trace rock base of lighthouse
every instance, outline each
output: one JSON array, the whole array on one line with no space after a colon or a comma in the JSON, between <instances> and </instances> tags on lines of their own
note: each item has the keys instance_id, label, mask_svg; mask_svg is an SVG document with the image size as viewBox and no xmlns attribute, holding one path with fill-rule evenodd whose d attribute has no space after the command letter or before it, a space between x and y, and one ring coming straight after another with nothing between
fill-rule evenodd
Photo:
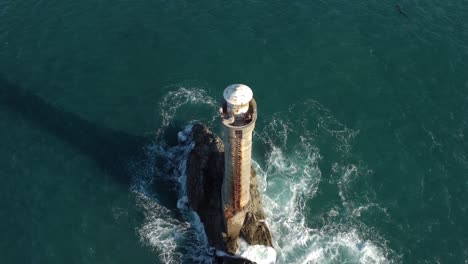
<instances>
[{"instance_id":1,"label":"rock base of lighthouse","mask_svg":"<svg viewBox=\"0 0 468 264\"><path fill-rule=\"evenodd\" d=\"M186 185L189 205L193 210L197 212L201 220L204 225L206 234L210 245L217 249L234 255L238 248L238 237L233 238L226 235L222 204L221 191L224 174L224 148L222 140L202 125L194 125L192 129L192 135L195 145L188 158L186 170L187 178ZM270 232L264 221L265 217L260 196L258 189L258 181L255 170L252 167L251 171L250 194L250 201L248 205L245 209L245 216L242 227L240 230L240 236L251 245L262 245L272 247L272 241ZM247 259L225 257L218 257L218 263L249 263ZM235 262L241 260L245 262Z\"/></svg>"}]
</instances>

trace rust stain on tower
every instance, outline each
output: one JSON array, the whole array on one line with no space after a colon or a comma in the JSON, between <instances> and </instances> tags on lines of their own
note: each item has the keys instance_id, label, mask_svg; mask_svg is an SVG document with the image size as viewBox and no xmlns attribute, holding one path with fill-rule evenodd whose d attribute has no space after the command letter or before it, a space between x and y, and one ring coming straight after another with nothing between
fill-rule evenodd
<instances>
[{"instance_id":1,"label":"rust stain on tower","mask_svg":"<svg viewBox=\"0 0 468 264\"><path fill-rule=\"evenodd\" d=\"M241 146L242 146L241 142L242 138L242 131L238 130L234 132L236 136L235 145L235 154L233 158L233 197L234 211L237 211L236 212L241 210L241 185L242 163L241 165L242 159L242 150Z\"/></svg>"},{"instance_id":2,"label":"rust stain on tower","mask_svg":"<svg viewBox=\"0 0 468 264\"><path fill-rule=\"evenodd\" d=\"M250 200L251 159L252 139L252 134L257 116L257 108L252 91L248 86L240 84L234 84L227 87L224 92L224 99L221 110L222 118L222 125L224 133L225 159L225 174L223 179L222 194L226 233L230 237L234 238L238 236L244 221L245 215L245 209Z\"/></svg>"}]
</instances>

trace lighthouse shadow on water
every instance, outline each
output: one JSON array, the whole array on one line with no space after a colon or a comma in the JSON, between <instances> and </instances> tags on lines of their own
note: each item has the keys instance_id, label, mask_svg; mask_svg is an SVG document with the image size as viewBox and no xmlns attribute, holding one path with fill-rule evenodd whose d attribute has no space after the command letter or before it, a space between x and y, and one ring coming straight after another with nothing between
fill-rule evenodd
<instances>
[{"instance_id":1,"label":"lighthouse shadow on water","mask_svg":"<svg viewBox=\"0 0 468 264\"><path fill-rule=\"evenodd\" d=\"M131 185L133 175L128 166L129 162L133 160L142 160L145 155L144 147L150 144L154 139L147 137L129 134L125 132L102 126L84 119L77 114L73 113L51 104L41 97L29 91L17 82L6 79L0 75L0 104L21 119L26 120L41 129L50 133L92 159L96 164L105 174L110 176L114 181L125 186ZM159 194L158 197L165 197L168 199L161 199L162 203L169 208L175 208L170 203L172 197L177 197L173 189L169 187L170 183L165 182L161 182L153 187L153 191Z\"/></svg>"},{"instance_id":2,"label":"lighthouse shadow on water","mask_svg":"<svg viewBox=\"0 0 468 264\"><path fill-rule=\"evenodd\" d=\"M104 175L109 176L117 183L129 188L136 196L136 201L144 216L142 226L136 227L141 241L157 254L162 263L176 263L197 260L204 262L209 259L211 253L204 240L204 234L197 222L197 217L185 209L184 200L181 188L182 175L180 165L184 163L184 158L190 148L187 138L180 145L172 139L166 143L165 139L176 138L180 129L176 127L178 122L173 118L180 105L191 103L193 98L201 98L188 90L180 89L175 94L169 93L170 102L161 102L164 108L162 116L162 125L153 137L138 136L99 125L52 104L41 97L29 91L18 82L0 76L0 104L4 109L44 131L48 132L88 157L101 169ZM185 131L188 138L190 131ZM184 138L179 132L179 139Z\"/></svg>"}]
</instances>

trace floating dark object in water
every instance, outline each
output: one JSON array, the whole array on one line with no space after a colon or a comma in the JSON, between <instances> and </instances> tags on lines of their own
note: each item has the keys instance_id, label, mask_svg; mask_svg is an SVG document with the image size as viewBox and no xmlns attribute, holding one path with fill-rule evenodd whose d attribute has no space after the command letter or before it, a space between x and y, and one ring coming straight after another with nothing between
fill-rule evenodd
<instances>
[{"instance_id":1,"label":"floating dark object in water","mask_svg":"<svg viewBox=\"0 0 468 264\"><path fill-rule=\"evenodd\" d=\"M402 12L401 6L397 4L398 5L395 5L396 10L400 13L399 14L407 18L408 18L408 16L403 10Z\"/></svg>"}]
</instances>

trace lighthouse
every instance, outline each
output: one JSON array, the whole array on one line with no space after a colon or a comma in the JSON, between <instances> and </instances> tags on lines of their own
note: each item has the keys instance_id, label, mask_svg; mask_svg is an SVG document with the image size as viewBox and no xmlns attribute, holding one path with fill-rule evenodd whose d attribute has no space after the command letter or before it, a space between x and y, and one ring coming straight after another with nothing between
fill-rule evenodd
<instances>
[{"instance_id":1,"label":"lighthouse","mask_svg":"<svg viewBox=\"0 0 468 264\"><path fill-rule=\"evenodd\" d=\"M224 175L221 192L224 217L225 231L226 235L231 238L237 238L243 225L247 207L250 201L251 160L252 146L252 135L257 117L257 106L253 96L253 92L248 86L241 84L232 84L225 89L223 95L224 99L221 106L222 128L224 133L225 165Z\"/></svg>"}]
</instances>

